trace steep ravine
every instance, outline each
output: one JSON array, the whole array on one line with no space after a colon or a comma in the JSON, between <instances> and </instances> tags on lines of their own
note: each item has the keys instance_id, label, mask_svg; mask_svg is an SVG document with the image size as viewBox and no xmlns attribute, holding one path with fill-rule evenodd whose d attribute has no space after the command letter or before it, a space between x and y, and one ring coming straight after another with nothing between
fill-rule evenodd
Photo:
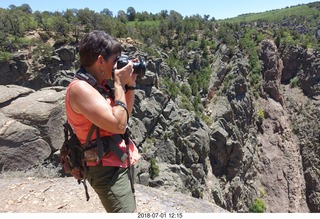
<instances>
[{"instance_id":1,"label":"steep ravine","mask_svg":"<svg viewBox=\"0 0 320 219\"><path fill-rule=\"evenodd\" d=\"M136 91L135 114L130 122L133 139L140 147L143 158L137 172L141 184L158 188L162 192L173 191L213 202L232 212L247 212L249 207L256 198L262 198L267 207L267 212L319 212L319 150L317 146L319 142L318 131L311 128L319 123L319 108L316 83L318 72L313 71L311 79L307 75L312 65L319 64L316 54L304 53L308 58L301 58L296 67L304 66L303 71L289 75L287 64L292 64L288 50L284 53L279 52L272 41L266 41L262 62L266 64L263 80L264 86L261 90L261 95L257 100L253 95L248 80L248 61L245 55L238 51L233 55L223 43L219 45L214 56L208 96L204 110L211 120L211 127L191 111L180 108L178 100L169 99L165 92L157 87L154 82L159 75L168 73L170 69L164 59L149 58L149 65L154 67L147 70L146 78L137 83L144 88ZM6 153L0 154L1 168L8 170L24 166L33 165L44 160L53 159L49 156L61 146L62 129L58 129L64 121L63 108L65 87L48 87L41 90L10 85L1 85L0 90L11 95L1 96L0 109L1 122L0 131L1 150ZM286 83L296 76L303 78L306 94L298 87L293 88L280 81L285 73ZM55 73L56 84L62 85L70 80L73 71L61 70ZM9 66L17 66L29 56L26 54L7 63L1 63L6 75L12 76ZM151 158L156 158L161 171L157 177L151 180L148 170ZM67 47L58 51L73 55L75 48ZM38 140L36 145L21 148L27 142L34 142L34 138ZM19 73L26 75L33 71L33 66L28 66L27 71ZM162 69L163 72L154 72L150 69ZM12 158L16 159L13 165L8 165ZM20 151L21 157L15 157L16 151ZM43 78L39 78L37 84L41 84ZM259 121L256 116L263 113ZM24 134L20 136L15 135L16 132ZM70 64L76 61L70 59ZM16 81L15 77L9 81ZM8 130L8 124L12 124Z\"/></svg>"}]
</instances>

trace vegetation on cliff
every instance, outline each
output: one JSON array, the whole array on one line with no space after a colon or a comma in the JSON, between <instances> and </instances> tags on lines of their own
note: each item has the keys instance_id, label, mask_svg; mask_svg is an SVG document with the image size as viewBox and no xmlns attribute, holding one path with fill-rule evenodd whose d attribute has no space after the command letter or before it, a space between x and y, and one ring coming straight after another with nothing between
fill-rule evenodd
<instances>
[{"instance_id":1,"label":"vegetation on cliff","mask_svg":"<svg viewBox=\"0 0 320 219\"><path fill-rule=\"evenodd\" d=\"M74 70L75 57L61 57L67 54L74 56L77 44L83 34L94 29L103 30L126 42L126 52L141 52L148 60L148 69L157 79L157 91L143 93L138 93L138 101L147 99L152 101L154 111L141 111L146 109L141 103L138 113L134 114L136 125L146 123L145 136L135 135L143 140L142 151L150 165L143 167L150 174L141 173L140 178L144 177L146 183L155 187L170 186L199 198L207 197L227 210L241 212L275 212L284 210L290 212L306 212L306 204L309 211L320 212L319 163L319 101L320 29L318 25L320 18L320 2L310 3L262 13L241 15L232 19L217 20L213 17L196 15L184 17L176 11L162 11L156 14L144 12L138 14L132 6L114 16L110 10L104 9L100 12L94 12L88 8L76 10L68 9L62 12L34 11L26 4L19 6L11 5L6 9L0 8L0 65L4 66L5 75L16 76L13 81L17 82L36 78L27 69L32 66L30 71L34 71L49 80L53 71L61 70L59 61L63 61L64 70ZM19 51L26 51L19 62ZM23 74L15 69L22 67L26 70ZM40 85L36 89L44 85L40 83L24 83L30 85ZM60 48L67 45L73 47L62 50ZM164 170L172 173L164 176ZM142 115L150 117L143 121ZM168 182L173 178L177 182ZM4 107L11 103L5 103ZM13 110L7 110L7 114Z\"/></svg>"}]
</instances>

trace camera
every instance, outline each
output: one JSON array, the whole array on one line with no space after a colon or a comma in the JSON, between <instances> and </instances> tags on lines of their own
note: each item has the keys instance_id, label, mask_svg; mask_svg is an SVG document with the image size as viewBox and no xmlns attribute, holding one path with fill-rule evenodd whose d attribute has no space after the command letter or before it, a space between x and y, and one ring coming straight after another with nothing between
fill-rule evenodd
<instances>
[{"instance_id":1,"label":"camera","mask_svg":"<svg viewBox=\"0 0 320 219\"><path fill-rule=\"evenodd\" d=\"M139 56L138 62L134 61L133 64L133 69L134 69L133 73L138 75L139 78L142 78L145 74L146 68L146 64L144 58L140 57ZM117 69L123 68L123 67L127 65L129 61L134 59L136 58L131 58L123 55L119 57L117 61Z\"/></svg>"}]
</instances>

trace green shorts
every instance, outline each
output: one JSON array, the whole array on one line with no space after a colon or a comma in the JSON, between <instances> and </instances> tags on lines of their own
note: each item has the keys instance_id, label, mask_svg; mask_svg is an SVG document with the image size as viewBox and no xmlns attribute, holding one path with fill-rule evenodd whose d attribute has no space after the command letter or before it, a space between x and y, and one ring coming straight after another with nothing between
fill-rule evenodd
<instances>
[{"instance_id":1,"label":"green shorts","mask_svg":"<svg viewBox=\"0 0 320 219\"><path fill-rule=\"evenodd\" d=\"M98 195L103 205L107 212L114 213L131 213L135 211L136 207L135 199L131 189L131 186L128 174L128 168L123 168L106 166L102 166L100 162L100 164L96 166L90 166L88 169L87 180Z\"/></svg>"}]
</instances>

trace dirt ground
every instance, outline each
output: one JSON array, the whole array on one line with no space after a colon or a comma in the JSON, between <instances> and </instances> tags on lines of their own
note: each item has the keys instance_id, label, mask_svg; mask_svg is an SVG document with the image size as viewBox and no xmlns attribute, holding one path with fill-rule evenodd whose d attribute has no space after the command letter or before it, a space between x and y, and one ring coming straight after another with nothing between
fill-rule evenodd
<instances>
[{"instance_id":1,"label":"dirt ground","mask_svg":"<svg viewBox=\"0 0 320 219\"><path fill-rule=\"evenodd\" d=\"M51 178L21 177L19 178L0 178L0 213L88 213L106 213L100 202L100 201L90 185L88 185L90 200L86 202L85 191L83 185L78 183L73 177L57 178ZM135 184L137 205L137 213L175 213L220 213L227 212L214 204L185 195L167 191L163 191L145 186Z\"/></svg>"}]
</instances>

